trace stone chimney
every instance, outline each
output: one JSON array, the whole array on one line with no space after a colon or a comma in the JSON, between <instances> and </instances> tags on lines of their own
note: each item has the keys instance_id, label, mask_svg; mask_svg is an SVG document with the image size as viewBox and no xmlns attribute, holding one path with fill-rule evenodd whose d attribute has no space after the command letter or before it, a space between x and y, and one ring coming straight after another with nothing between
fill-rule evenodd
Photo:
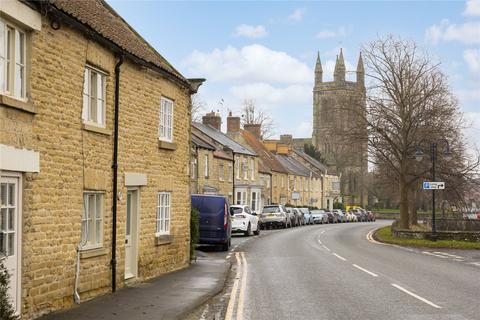
<instances>
[{"instance_id":1,"label":"stone chimney","mask_svg":"<svg viewBox=\"0 0 480 320\"><path fill-rule=\"evenodd\" d=\"M287 146L291 147L293 142L293 138L292 135L288 134L284 134L286 135L280 135L280 143L282 144L289 145Z\"/></svg>"},{"instance_id":2,"label":"stone chimney","mask_svg":"<svg viewBox=\"0 0 480 320\"><path fill-rule=\"evenodd\" d=\"M221 131L221 122L222 124L221 118L219 114L212 111L213 112L208 113L204 116L202 118L202 123L206 125L209 125L218 130Z\"/></svg>"},{"instance_id":3,"label":"stone chimney","mask_svg":"<svg viewBox=\"0 0 480 320\"><path fill-rule=\"evenodd\" d=\"M261 140L262 139L261 134L261 124L244 124L244 129L253 135L259 140Z\"/></svg>"},{"instance_id":4,"label":"stone chimney","mask_svg":"<svg viewBox=\"0 0 480 320\"><path fill-rule=\"evenodd\" d=\"M230 133L238 133L240 130L240 117L234 116L232 116L232 112L229 112L229 114L227 118L227 134Z\"/></svg>"}]
</instances>

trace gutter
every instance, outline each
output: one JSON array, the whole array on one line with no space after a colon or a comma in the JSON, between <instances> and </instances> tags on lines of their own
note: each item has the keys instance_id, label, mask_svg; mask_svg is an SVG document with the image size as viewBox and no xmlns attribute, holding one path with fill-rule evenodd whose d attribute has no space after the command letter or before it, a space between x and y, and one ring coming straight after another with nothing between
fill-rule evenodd
<instances>
[{"instance_id":1,"label":"gutter","mask_svg":"<svg viewBox=\"0 0 480 320\"><path fill-rule=\"evenodd\" d=\"M114 140L113 161L112 166L113 172L112 213L112 251L111 266L112 270L111 275L111 280L112 292L116 292L116 252L117 230L117 209L118 179L118 143L119 121L119 95L120 73L120 66L123 64L124 58L122 54L115 66L115 87L114 110Z\"/></svg>"}]
</instances>

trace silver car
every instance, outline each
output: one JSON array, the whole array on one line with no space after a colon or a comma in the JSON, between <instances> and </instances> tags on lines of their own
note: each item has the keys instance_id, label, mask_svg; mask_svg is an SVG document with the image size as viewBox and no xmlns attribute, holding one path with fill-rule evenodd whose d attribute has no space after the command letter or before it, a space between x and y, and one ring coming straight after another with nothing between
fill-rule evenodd
<instances>
[{"instance_id":1,"label":"silver car","mask_svg":"<svg viewBox=\"0 0 480 320\"><path fill-rule=\"evenodd\" d=\"M260 216L260 223L262 228L265 229L268 227L278 227L287 228L290 223L287 210L283 205L265 205Z\"/></svg>"},{"instance_id":2,"label":"silver car","mask_svg":"<svg viewBox=\"0 0 480 320\"><path fill-rule=\"evenodd\" d=\"M315 224L327 224L328 222L328 216L324 210L312 210L311 213L314 225Z\"/></svg>"}]
</instances>

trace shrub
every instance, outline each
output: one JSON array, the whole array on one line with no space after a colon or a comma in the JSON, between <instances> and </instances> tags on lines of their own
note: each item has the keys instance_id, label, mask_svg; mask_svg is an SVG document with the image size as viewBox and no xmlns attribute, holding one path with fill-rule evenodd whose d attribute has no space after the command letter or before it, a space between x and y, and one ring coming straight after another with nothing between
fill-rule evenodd
<instances>
[{"instance_id":1,"label":"shrub","mask_svg":"<svg viewBox=\"0 0 480 320\"><path fill-rule=\"evenodd\" d=\"M15 315L15 311L12 306L8 297L9 279L9 275L2 261L0 261L0 319L5 320L15 320L20 319Z\"/></svg>"}]
</instances>

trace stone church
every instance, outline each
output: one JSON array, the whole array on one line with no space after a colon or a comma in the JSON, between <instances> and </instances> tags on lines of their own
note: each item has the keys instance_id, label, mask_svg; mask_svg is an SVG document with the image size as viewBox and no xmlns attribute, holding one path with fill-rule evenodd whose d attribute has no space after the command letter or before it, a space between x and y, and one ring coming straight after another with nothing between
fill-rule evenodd
<instances>
[{"instance_id":1,"label":"stone church","mask_svg":"<svg viewBox=\"0 0 480 320\"><path fill-rule=\"evenodd\" d=\"M365 115L366 105L365 74L361 53L358 60L356 75L356 81L346 81L346 69L342 49L340 49L340 53L337 57L334 72L333 82L324 82L322 66L319 53L317 57L315 72L315 82L313 90L313 126L312 143L322 154L329 168L341 176L341 193L344 205L359 205L363 207L367 206L368 196L365 183L368 171L367 156L368 141L366 128L361 119Z\"/></svg>"}]
</instances>

